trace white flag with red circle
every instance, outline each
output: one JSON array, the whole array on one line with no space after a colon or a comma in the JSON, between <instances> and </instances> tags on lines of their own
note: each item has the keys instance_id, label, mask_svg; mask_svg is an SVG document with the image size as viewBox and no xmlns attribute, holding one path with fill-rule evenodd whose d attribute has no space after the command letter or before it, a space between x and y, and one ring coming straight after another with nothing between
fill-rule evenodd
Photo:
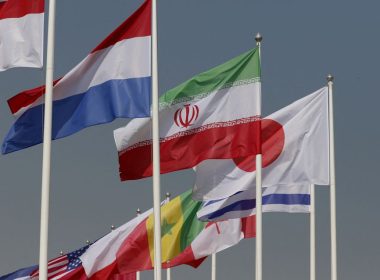
<instances>
[{"instance_id":1,"label":"white flag with red circle","mask_svg":"<svg viewBox=\"0 0 380 280\"><path fill-rule=\"evenodd\" d=\"M301 185L307 183L319 185L329 185L329 147L328 108L328 89L324 87L265 118L262 122L262 130L261 134L263 159L262 182L262 187ZM199 200L213 200L229 197L238 192L255 188L256 173L255 155L245 158L221 160L208 160L203 162L196 167L196 180L193 194L193 198Z\"/></svg>"}]
</instances>

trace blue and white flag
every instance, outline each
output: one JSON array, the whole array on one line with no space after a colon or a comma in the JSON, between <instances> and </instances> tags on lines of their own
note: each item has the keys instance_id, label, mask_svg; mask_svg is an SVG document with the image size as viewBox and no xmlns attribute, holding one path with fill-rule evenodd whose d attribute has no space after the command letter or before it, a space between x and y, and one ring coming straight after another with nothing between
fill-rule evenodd
<instances>
[{"instance_id":1,"label":"blue and white flag","mask_svg":"<svg viewBox=\"0 0 380 280\"><path fill-rule=\"evenodd\" d=\"M256 214L256 197L255 190L250 190L238 192L230 197L224 199L205 201L202 208L197 213L198 218L203 221L218 221L222 220L246 217ZM276 212L299 213L310 213L310 185L301 185L299 186L277 186L264 188L262 200L263 204L263 212Z\"/></svg>"}]
</instances>

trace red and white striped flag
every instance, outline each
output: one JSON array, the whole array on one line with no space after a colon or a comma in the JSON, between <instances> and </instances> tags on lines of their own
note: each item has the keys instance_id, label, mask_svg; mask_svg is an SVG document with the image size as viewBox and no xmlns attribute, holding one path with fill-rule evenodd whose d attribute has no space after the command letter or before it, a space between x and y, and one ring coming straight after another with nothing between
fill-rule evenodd
<instances>
[{"instance_id":1,"label":"red and white striped flag","mask_svg":"<svg viewBox=\"0 0 380 280\"><path fill-rule=\"evenodd\" d=\"M41 68L43 65L43 41L44 19L44 0L0 0L0 71L4 71L10 68L17 67L30 67Z\"/></svg>"},{"instance_id":2,"label":"red and white striped flag","mask_svg":"<svg viewBox=\"0 0 380 280\"><path fill-rule=\"evenodd\" d=\"M48 262L48 279L51 280L60 279L67 274L71 273L75 270L82 268L82 263L79 257L87 250L89 246L84 247L72 252L54 259ZM32 279L39 279L39 271L38 269L32 273L30 277Z\"/></svg>"}]
</instances>

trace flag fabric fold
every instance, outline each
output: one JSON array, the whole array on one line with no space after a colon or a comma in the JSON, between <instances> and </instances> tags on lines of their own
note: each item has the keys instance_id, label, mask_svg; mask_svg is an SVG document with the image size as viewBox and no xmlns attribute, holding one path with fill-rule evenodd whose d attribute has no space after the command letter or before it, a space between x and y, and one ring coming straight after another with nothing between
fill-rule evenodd
<instances>
[{"instance_id":1,"label":"flag fabric fold","mask_svg":"<svg viewBox=\"0 0 380 280\"><path fill-rule=\"evenodd\" d=\"M58 139L71 135L87 127L112 121L116 118L137 118L150 116L151 90L151 1L147 0L140 8L111 34L83 60L67 74L54 82L52 139ZM2 153L4 154L20 150L37 144L42 143L44 95L46 88L44 86L22 92L8 100L9 107L16 120L5 138L2 147Z\"/></svg>"},{"instance_id":2,"label":"flag fabric fold","mask_svg":"<svg viewBox=\"0 0 380 280\"><path fill-rule=\"evenodd\" d=\"M328 91L325 87L297 101L262 120L262 128L261 133L263 158L262 187L302 185L308 184L329 185L329 146L328 141L329 137L328 120ZM255 189L255 156L223 160L207 160L196 166L196 178L193 195L193 199L206 201L227 198L241 191Z\"/></svg>"},{"instance_id":3,"label":"flag fabric fold","mask_svg":"<svg viewBox=\"0 0 380 280\"><path fill-rule=\"evenodd\" d=\"M240 218L251 216L256 214L256 196L255 189L256 188L234 194L233 196L223 199L217 200L205 201L202 207L197 214L198 218L203 221L215 221ZM310 185L301 185L299 186L282 186L268 187L263 189L262 198L263 207L262 212L276 212L299 213L310 213Z\"/></svg>"},{"instance_id":4,"label":"flag fabric fold","mask_svg":"<svg viewBox=\"0 0 380 280\"><path fill-rule=\"evenodd\" d=\"M161 174L192 167L207 158L230 158L257 154L258 145L253 145L255 132L258 128L258 112L256 106L260 93L260 65L258 49L253 49L225 63L198 75L162 95L160 99L160 134ZM152 175L151 151L152 147L151 124L151 119L137 119L131 121L126 127L114 130L114 137L119 156L119 168L121 180L127 180L138 179Z\"/></svg>"},{"instance_id":5,"label":"flag fabric fold","mask_svg":"<svg viewBox=\"0 0 380 280\"><path fill-rule=\"evenodd\" d=\"M30 279L30 277L31 273L37 269L39 267L35 265L30 267L20 269L16 271L0 277L0 280L23 280Z\"/></svg>"},{"instance_id":6,"label":"flag fabric fold","mask_svg":"<svg viewBox=\"0 0 380 280\"><path fill-rule=\"evenodd\" d=\"M162 206L162 259L164 268L185 264L198 267L207 256L237 244L244 236L241 219L236 219L215 223L207 223L199 221L196 215L201 206L201 202L194 201L191 197L191 191L188 191ZM81 258L84 269L90 279L107 279L110 275L127 273L152 269L154 264L153 243L153 217L152 210L149 210L95 242Z\"/></svg>"},{"instance_id":7,"label":"flag fabric fold","mask_svg":"<svg viewBox=\"0 0 380 280\"><path fill-rule=\"evenodd\" d=\"M43 51L44 17L44 0L8 0L0 2L0 71L4 71L11 68L18 67L28 67L41 68L43 65Z\"/></svg>"}]
</instances>

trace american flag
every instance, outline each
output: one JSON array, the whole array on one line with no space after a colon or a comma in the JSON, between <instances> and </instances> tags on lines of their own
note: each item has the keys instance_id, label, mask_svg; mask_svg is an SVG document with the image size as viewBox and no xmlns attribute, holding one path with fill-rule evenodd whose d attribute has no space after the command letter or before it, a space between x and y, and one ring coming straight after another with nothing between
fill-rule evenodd
<instances>
[{"instance_id":1,"label":"american flag","mask_svg":"<svg viewBox=\"0 0 380 280\"><path fill-rule=\"evenodd\" d=\"M48 262L48 279L51 280L59 279L70 272L77 268L81 267L82 263L79 257L88 249L89 245L67 254L54 259ZM30 277L32 279L39 279L39 270L35 270Z\"/></svg>"}]
</instances>

